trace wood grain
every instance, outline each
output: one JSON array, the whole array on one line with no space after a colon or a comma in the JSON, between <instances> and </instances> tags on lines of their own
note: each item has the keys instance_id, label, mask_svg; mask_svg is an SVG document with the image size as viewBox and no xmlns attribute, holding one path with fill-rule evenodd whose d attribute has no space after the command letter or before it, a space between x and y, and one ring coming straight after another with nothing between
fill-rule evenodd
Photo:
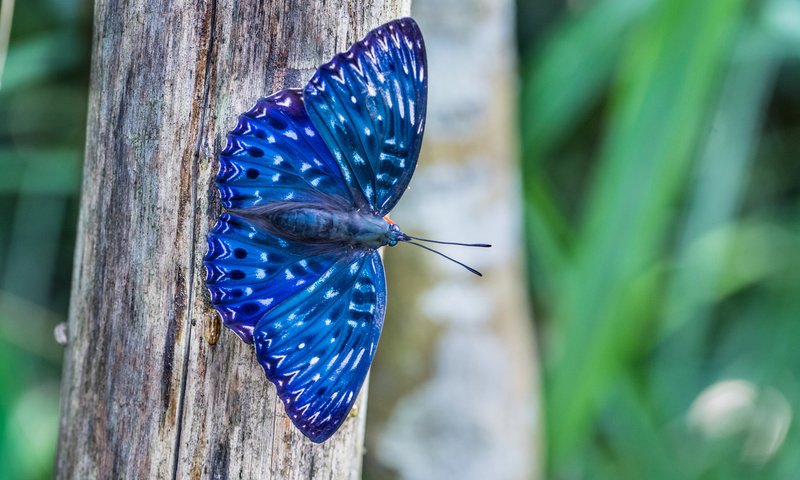
<instances>
[{"instance_id":1,"label":"wood grain","mask_svg":"<svg viewBox=\"0 0 800 480\"><path fill-rule=\"evenodd\" d=\"M251 107L257 98L282 88L303 86L315 67L380 23L408 14L410 0L242 1L97 0L95 7L93 54L83 188L62 389L62 406L56 477L62 478L359 478L366 399L359 400L359 413L324 445L314 445L293 428L256 360L252 349L224 330L214 346L203 338L213 331L214 314L203 285L205 236L220 210L213 180L216 169L215 155L239 113Z\"/></svg>"}]
</instances>

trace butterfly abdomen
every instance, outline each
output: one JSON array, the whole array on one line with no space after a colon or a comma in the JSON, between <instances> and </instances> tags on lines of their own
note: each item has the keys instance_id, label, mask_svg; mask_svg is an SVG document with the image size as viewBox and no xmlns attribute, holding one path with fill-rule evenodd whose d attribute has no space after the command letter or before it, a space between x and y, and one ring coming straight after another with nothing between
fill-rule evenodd
<instances>
[{"instance_id":1,"label":"butterfly abdomen","mask_svg":"<svg viewBox=\"0 0 800 480\"><path fill-rule=\"evenodd\" d=\"M264 208L257 208L236 213L245 216L249 220L283 238L310 244L338 246L352 246L358 248L378 248L384 245L396 243L395 239L400 230L379 216L354 211L346 211L322 207L316 205L294 204L288 202Z\"/></svg>"}]
</instances>

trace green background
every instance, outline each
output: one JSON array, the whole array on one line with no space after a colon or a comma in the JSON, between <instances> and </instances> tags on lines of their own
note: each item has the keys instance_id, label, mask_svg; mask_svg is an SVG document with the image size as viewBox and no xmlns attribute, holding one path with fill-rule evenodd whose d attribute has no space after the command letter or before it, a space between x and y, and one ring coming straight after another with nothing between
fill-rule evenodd
<instances>
[{"instance_id":1,"label":"green background","mask_svg":"<svg viewBox=\"0 0 800 480\"><path fill-rule=\"evenodd\" d=\"M591 1L519 0L518 5L521 165L524 188L530 294L536 311L545 390L548 478L795 479L800 471L800 439L796 408L800 403L800 14L798 0L599 0ZM53 340L53 328L66 317L84 141L92 6L79 0L18 0L7 62L0 89L0 464L3 478L50 478L58 424L58 401L61 349Z\"/></svg>"}]
</instances>

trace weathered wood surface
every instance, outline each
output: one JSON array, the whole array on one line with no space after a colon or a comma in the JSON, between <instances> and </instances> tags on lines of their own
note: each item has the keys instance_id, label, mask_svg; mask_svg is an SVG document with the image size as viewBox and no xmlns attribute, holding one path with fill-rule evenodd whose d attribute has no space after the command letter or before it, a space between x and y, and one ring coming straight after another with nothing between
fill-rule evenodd
<instances>
[{"instance_id":1,"label":"weathered wood surface","mask_svg":"<svg viewBox=\"0 0 800 480\"><path fill-rule=\"evenodd\" d=\"M513 5L511 0L414 0L412 11L425 36L428 55L429 87L428 117L422 155L411 187L391 216L409 234L436 239L493 243L493 249L441 248L485 274L480 279L436 256L408 246L388 249L385 254L390 296L384 333L371 378L369 421L365 470L372 477L391 478L526 479L542 477L537 367L522 264L521 198L516 151L516 69Z\"/></svg>"},{"instance_id":2,"label":"weathered wood surface","mask_svg":"<svg viewBox=\"0 0 800 480\"><path fill-rule=\"evenodd\" d=\"M292 427L250 348L225 331L213 347L202 338L213 316L203 284L205 235L220 210L212 179L216 171L215 155L239 113L251 107L257 98L287 86L303 86L315 67L380 23L408 14L409 0L343 0L242 2L233 0L96 1L92 69L83 190L63 380L61 421L56 474L58 478L358 478L360 469L365 408L325 445L313 445Z\"/></svg>"}]
</instances>

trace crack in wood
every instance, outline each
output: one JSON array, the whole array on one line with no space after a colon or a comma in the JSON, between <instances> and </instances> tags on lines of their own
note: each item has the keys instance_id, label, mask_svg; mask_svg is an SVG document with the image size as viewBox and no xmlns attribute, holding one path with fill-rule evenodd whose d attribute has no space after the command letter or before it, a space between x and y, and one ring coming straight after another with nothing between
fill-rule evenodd
<instances>
[{"instance_id":1,"label":"crack in wood","mask_svg":"<svg viewBox=\"0 0 800 480\"><path fill-rule=\"evenodd\" d=\"M197 205L197 199L199 168L198 164L206 127L206 115L208 111L213 55L215 41L217 4L216 0L210 0L210 11L207 15L208 20L204 23L208 25L207 49L203 69L204 82L202 104L199 115L199 122L197 139L192 159L191 180L191 211L190 230L192 234L188 270L188 302L186 318L186 334L184 338L184 351L177 409L175 441L174 445L172 463L172 480L177 479L181 448L186 394L190 359L193 319L195 272L195 261L198 241L196 227L198 222Z\"/></svg>"}]
</instances>

